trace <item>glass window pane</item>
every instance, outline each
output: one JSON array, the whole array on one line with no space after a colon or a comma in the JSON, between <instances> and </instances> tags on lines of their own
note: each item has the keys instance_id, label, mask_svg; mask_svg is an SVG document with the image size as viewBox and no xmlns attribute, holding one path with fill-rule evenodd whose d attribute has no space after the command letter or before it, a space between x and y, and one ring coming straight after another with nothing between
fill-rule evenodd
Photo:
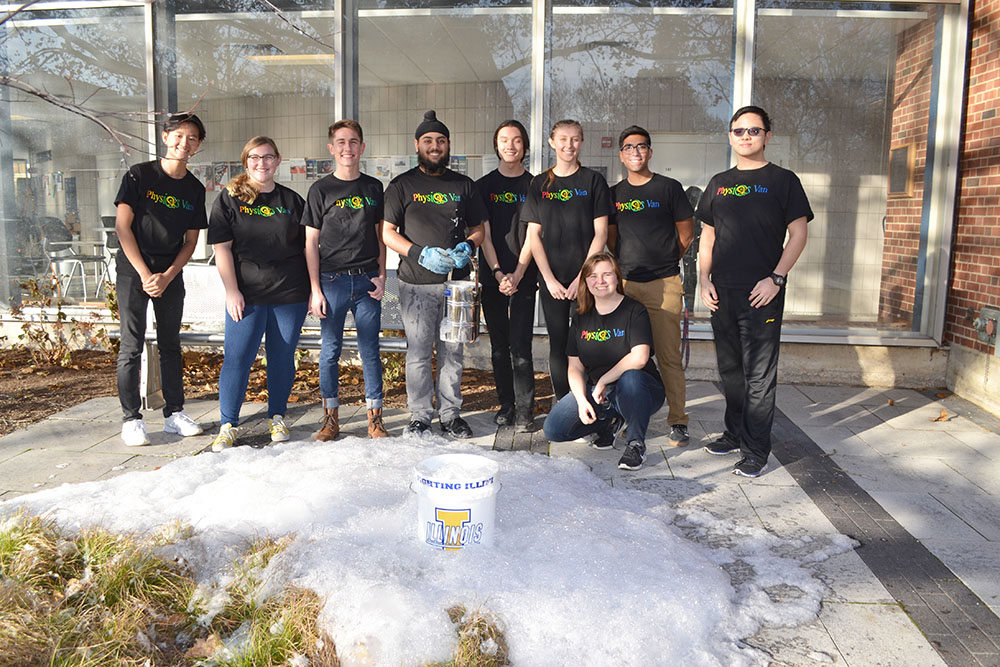
<instances>
[{"instance_id":1,"label":"glass window pane","mask_svg":"<svg viewBox=\"0 0 1000 667\"><path fill-rule=\"evenodd\" d=\"M602 171L613 185L624 176L618 155L617 138L622 129L633 124L644 127L652 134L654 149L651 168L679 180L686 187L704 187L711 175L727 167L728 149L724 128L731 111L732 72L732 8L698 5L661 12L652 8L640 11L585 13L580 9L555 9L552 30L552 58L549 80L551 106L547 127L559 119L570 118L582 122L585 140L581 158L584 165Z\"/></svg>"},{"instance_id":2,"label":"glass window pane","mask_svg":"<svg viewBox=\"0 0 1000 667\"><path fill-rule=\"evenodd\" d=\"M101 216L114 215L114 199L123 170L123 150L129 151L128 159L144 159L147 145L146 85L143 11L133 8L38 11L25 11L0 27L0 57L5 74L14 79L0 101L0 140L10 152L0 167L0 185L7 250L6 275L0 276L5 290L11 281L42 277L52 269L65 277L62 283L65 297L94 299L103 273L104 243ZM72 261L51 262L55 250L95 258L79 263ZM101 123L114 130L114 135L102 128Z\"/></svg>"},{"instance_id":3,"label":"glass window pane","mask_svg":"<svg viewBox=\"0 0 1000 667\"><path fill-rule=\"evenodd\" d=\"M907 330L912 328L927 134L936 9L931 6L890 6L875 11L845 5L784 3L770 5L758 11L754 89L754 97L773 117L774 135L766 151L769 159L799 174L817 217L809 226L809 241L789 280L785 319L818 326L871 326ZM915 162L910 178L917 184L912 193L889 199L889 148L913 143Z\"/></svg>"},{"instance_id":4,"label":"glass window pane","mask_svg":"<svg viewBox=\"0 0 1000 667\"><path fill-rule=\"evenodd\" d=\"M529 6L515 7L445 10L427 13L404 11L362 11L359 26L360 121L365 129L367 148L367 171L387 182L389 178L410 168L410 158L414 155L413 134L426 109L436 109L438 118L448 126L451 136L452 168L475 179L495 168L497 160L492 146L493 131L504 120L515 118L529 125L530 99L531 18Z\"/></svg>"}]
</instances>

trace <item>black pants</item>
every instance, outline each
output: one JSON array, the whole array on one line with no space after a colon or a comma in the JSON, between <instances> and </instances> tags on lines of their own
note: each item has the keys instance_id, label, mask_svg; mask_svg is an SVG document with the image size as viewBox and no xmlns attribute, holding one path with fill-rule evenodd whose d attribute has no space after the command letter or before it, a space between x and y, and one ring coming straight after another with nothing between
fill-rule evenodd
<instances>
[{"instance_id":1,"label":"black pants","mask_svg":"<svg viewBox=\"0 0 1000 667\"><path fill-rule=\"evenodd\" d=\"M183 274L176 276L160 297L152 298L142 290L142 280L132 271L119 270L116 282L121 334L117 370L118 393L125 421L141 418L140 376L141 354L145 337L147 304L152 300L155 319L163 396L165 403L163 410L164 418L182 410L184 401L182 373L182 360L179 334L185 294Z\"/></svg>"},{"instance_id":2,"label":"black pants","mask_svg":"<svg viewBox=\"0 0 1000 667\"><path fill-rule=\"evenodd\" d=\"M544 283L540 281L539 296L549 337L550 352L549 356L550 374L556 402L569 392L568 375L568 359L566 351L569 333L570 319L570 314L576 306L576 300L554 299L549 293ZM581 284L581 288L585 290L586 286Z\"/></svg>"},{"instance_id":3,"label":"black pants","mask_svg":"<svg viewBox=\"0 0 1000 667\"><path fill-rule=\"evenodd\" d=\"M490 334L493 373L497 387L498 400L501 406L515 405L519 415L531 415L534 407L534 373L531 349L535 298L535 283L529 280L522 280L517 291L511 298L499 292L497 283L484 283L481 296L482 308Z\"/></svg>"},{"instance_id":4,"label":"black pants","mask_svg":"<svg viewBox=\"0 0 1000 667\"><path fill-rule=\"evenodd\" d=\"M774 415L781 328L785 293L783 288L771 303L761 308L754 308L749 302L749 290L717 288L719 307L711 316L718 366L726 401L725 420L725 438L740 445L742 455L766 461L771 449L771 431Z\"/></svg>"}]
</instances>

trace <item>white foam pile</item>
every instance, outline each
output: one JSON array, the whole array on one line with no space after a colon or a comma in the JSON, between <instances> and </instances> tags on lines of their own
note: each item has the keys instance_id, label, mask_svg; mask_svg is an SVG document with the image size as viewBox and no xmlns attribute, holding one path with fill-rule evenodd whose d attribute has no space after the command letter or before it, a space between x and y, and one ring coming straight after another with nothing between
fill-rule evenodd
<instances>
[{"instance_id":1,"label":"white foam pile","mask_svg":"<svg viewBox=\"0 0 1000 667\"><path fill-rule=\"evenodd\" d=\"M346 664L410 665L449 658L456 636L444 609L456 604L488 611L501 620L515 665L766 665L766 656L740 642L764 625L793 625L815 618L825 588L810 572L810 565L854 547L848 538L837 535L782 537L722 520L700 510L680 514L655 495L612 488L577 461L523 453L493 452L436 438L418 439L396 437L374 441L351 438L324 444L297 442L259 449L240 447L218 454L178 459L155 471L130 473L106 481L69 485L17 498L0 505L4 515L23 505L35 513L49 513L68 528L98 523L114 531L146 533L177 519L193 526L198 534L172 547L208 585L229 562L235 546L254 536L295 534L296 539L269 567L272 587L290 583L313 589L327 600L321 617ZM413 466L432 455L461 452L482 454L500 464L495 547L438 551L417 540Z\"/></svg>"}]
</instances>

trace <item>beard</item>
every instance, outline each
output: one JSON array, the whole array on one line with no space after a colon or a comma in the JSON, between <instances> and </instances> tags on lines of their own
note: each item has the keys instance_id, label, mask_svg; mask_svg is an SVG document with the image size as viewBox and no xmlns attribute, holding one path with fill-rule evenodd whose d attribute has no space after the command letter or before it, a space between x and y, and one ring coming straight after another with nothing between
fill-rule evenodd
<instances>
[{"instance_id":1,"label":"beard","mask_svg":"<svg viewBox=\"0 0 1000 667\"><path fill-rule=\"evenodd\" d=\"M450 150L445 152L436 160L432 159L428 154L418 150L418 164L423 168L426 173L433 175L437 175L443 173L450 161Z\"/></svg>"}]
</instances>

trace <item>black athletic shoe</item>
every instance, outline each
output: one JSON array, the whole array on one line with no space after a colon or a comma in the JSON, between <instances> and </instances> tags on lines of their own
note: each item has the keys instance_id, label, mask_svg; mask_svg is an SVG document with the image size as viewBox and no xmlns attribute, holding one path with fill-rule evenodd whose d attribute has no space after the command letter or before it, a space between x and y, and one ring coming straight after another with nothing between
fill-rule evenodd
<instances>
[{"instance_id":1,"label":"black athletic shoe","mask_svg":"<svg viewBox=\"0 0 1000 667\"><path fill-rule=\"evenodd\" d=\"M723 436L707 445L703 448L709 453L715 455L725 455L741 451L740 450L740 445L732 443L732 442Z\"/></svg>"},{"instance_id":2,"label":"black athletic shoe","mask_svg":"<svg viewBox=\"0 0 1000 667\"><path fill-rule=\"evenodd\" d=\"M607 421L607 425L605 429L598 432L597 438L592 443L592 447L599 450L604 450L611 449L618 434L624 425L624 419L619 415L616 414Z\"/></svg>"},{"instance_id":3,"label":"black athletic shoe","mask_svg":"<svg viewBox=\"0 0 1000 667\"><path fill-rule=\"evenodd\" d=\"M419 437L431 431L430 424L419 420L412 420L404 430L403 434Z\"/></svg>"},{"instance_id":4,"label":"black athletic shoe","mask_svg":"<svg viewBox=\"0 0 1000 667\"><path fill-rule=\"evenodd\" d=\"M465 439L473 437L472 429L466 421L459 416L448 422L441 422L441 428L443 432L456 438Z\"/></svg>"},{"instance_id":5,"label":"black athletic shoe","mask_svg":"<svg viewBox=\"0 0 1000 667\"><path fill-rule=\"evenodd\" d=\"M679 447L683 447L689 444L689 437L687 425L681 424L676 424L671 426L671 430L669 436L669 440L672 446Z\"/></svg>"},{"instance_id":6,"label":"black athletic shoe","mask_svg":"<svg viewBox=\"0 0 1000 667\"><path fill-rule=\"evenodd\" d=\"M497 425L504 426L515 424L515 407L512 405L503 405L495 415L494 420Z\"/></svg>"},{"instance_id":7,"label":"black athletic shoe","mask_svg":"<svg viewBox=\"0 0 1000 667\"><path fill-rule=\"evenodd\" d=\"M530 414L517 414L515 422L515 432L520 433L529 433L535 431L534 422L534 415L529 413Z\"/></svg>"},{"instance_id":8,"label":"black athletic shoe","mask_svg":"<svg viewBox=\"0 0 1000 667\"><path fill-rule=\"evenodd\" d=\"M628 443L618 463L618 469L635 471L641 468L645 460L646 454L646 449L645 445L636 441Z\"/></svg>"},{"instance_id":9,"label":"black athletic shoe","mask_svg":"<svg viewBox=\"0 0 1000 667\"><path fill-rule=\"evenodd\" d=\"M751 457L743 457L740 461L736 463L733 469L733 474L750 478L755 478L760 476L766 466L766 461L762 461Z\"/></svg>"}]
</instances>

